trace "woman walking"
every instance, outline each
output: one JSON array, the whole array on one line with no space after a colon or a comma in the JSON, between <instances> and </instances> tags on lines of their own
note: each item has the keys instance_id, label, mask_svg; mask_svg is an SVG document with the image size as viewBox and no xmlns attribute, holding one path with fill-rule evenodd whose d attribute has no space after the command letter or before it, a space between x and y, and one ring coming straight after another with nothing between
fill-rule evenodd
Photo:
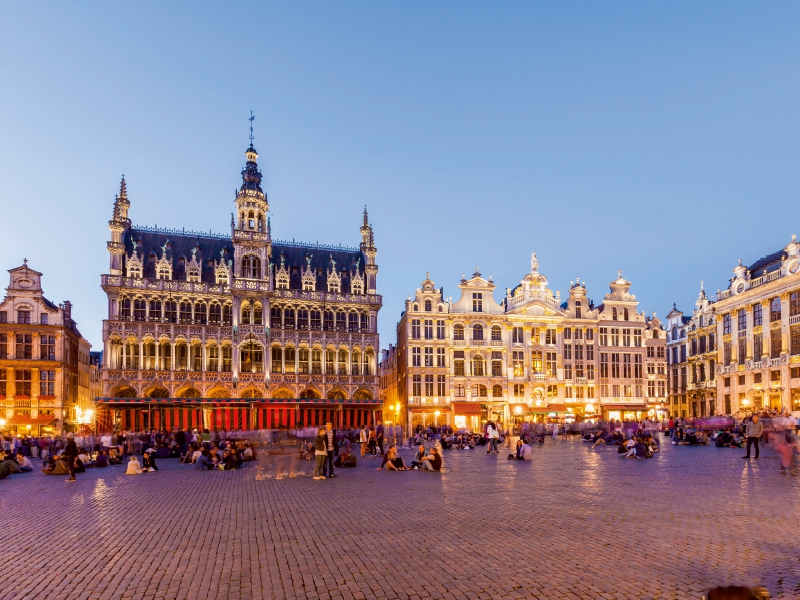
<instances>
[{"instance_id":1,"label":"woman walking","mask_svg":"<svg viewBox=\"0 0 800 600\"><path fill-rule=\"evenodd\" d=\"M323 480L327 478L323 474L323 469L327 458L326 439L326 434L324 429L318 429L317 435L315 439L315 460L316 460L313 480Z\"/></svg>"}]
</instances>

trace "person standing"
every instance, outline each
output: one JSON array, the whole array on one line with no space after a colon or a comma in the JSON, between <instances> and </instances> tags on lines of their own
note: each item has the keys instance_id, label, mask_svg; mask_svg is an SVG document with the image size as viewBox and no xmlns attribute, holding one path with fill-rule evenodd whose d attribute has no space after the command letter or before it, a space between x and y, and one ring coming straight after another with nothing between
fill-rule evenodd
<instances>
[{"instance_id":1,"label":"person standing","mask_svg":"<svg viewBox=\"0 0 800 600\"><path fill-rule=\"evenodd\" d=\"M74 440L75 435L71 432L67 434L67 443L64 452L62 453L62 457L69 471L70 478L65 481L72 482L76 481L75 474L75 461L78 455L77 445Z\"/></svg>"},{"instance_id":2,"label":"person standing","mask_svg":"<svg viewBox=\"0 0 800 600\"><path fill-rule=\"evenodd\" d=\"M382 423L377 424L377 432L376 430L377 438L377 443L380 450L380 454L383 455L384 453L383 445L384 441L384 428Z\"/></svg>"},{"instance_id":3,"label":"person standing","mask_svg":"<svg viewBox=\"0 0 800 600\"><path fill-rule=\"evenodd\" d=\"M369 440L369 428L366 424L360 431L361 455L362 459L365 456L367 447Z\"/></svg>"},{"instance_id":4,"label":"person standing","mask_svg":"<svg viewBox=\"0 0 800 600\"><path fill-rule=\"evenodd\" d=\"M325 439L326 461L323 470L323 474L330 478L337 477L334 473L334 464L335 456L338 452L337 439L336 431L332 427L332 423L328 422L325 427Z\"/></svg>"},{"instance_id":5,"label":"person standing","mask_svg":"<svg viewBox=\"0 0 800 600\"><path fill-rule=\"evenodd\" d=\"M326 445L326 431L323 429L319 429L315 441L315 467L313 479L316 480L321 480L326 479L323 472L327 456Z\"/></svg>"},{"instance_id":6,"label":"person standing","mask_svg":"<svg viewBox=\"0 0 800 600\"><path fill-rule=\"evenodd\" d=\"M758 415L753 415L752 420L746 425L746 455L742 458L747 459L751 459L751 446L755 445L755 454L754 458L759 459L759 441L763 432L763 423L760 423Z\"/></svg>"}]
</instances>

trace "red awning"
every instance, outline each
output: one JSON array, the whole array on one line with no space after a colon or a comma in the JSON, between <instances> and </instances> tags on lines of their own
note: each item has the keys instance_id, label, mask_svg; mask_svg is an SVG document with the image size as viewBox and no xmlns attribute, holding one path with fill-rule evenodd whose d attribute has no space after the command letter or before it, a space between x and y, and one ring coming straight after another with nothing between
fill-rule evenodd
<instances>
[{"instance_id":1,"label":"red awning","mask_svg":"<svg viewBox=\"0 0 800 600\"><path fill-rule=\"evenodd\" d=\"M24 416L16 416L8 419L6 424L9 426L24 426L28 425L35 426L39 425L44 426L52 424L55 420L53 416L40 416L36 417Z\"/></svg>"},{"instance_id":2,"label":"red awning","mask_svg":"<svg viewBox=\"0 0 800 600\"><path fill-rule=\"evenodd\" d=\"M454 410L457 415L481 415L481 407L479 403L463 402L453 403Z\"/></svg>"}]
</instances>

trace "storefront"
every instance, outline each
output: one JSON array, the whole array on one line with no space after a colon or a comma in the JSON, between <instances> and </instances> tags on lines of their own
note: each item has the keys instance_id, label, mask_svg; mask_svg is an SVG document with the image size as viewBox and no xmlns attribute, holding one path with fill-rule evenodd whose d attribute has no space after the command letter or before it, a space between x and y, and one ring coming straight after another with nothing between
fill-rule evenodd
<instances>
[{"instance_id":1,"label":"storefront","mask_svg":"<svg viewBox=\"0 0 800 600\"><path fill-rule=\"evenodd\" d=\"M456 402L452 404L452 410L454 417L453 426L456 431L466 431L481 432L483 428L482 425L482 411L481 404L476 402Z\"/></svg>"},{"instance_id":2,"label":"storefront","mask_svg":"<svg viewBox=\"0 0 800 600\"><path fill-rule=\"evenodd\" d=\"M604 419L608 421L629 421L640 420L647 415L647 411L639 406L632 406L621 404L617 405L606 405L602 407Z\"/></svg>"},{"instance_id":3,"label":"storefront","mask_svg":"<svg viewBox=\"0 0 800 600\"><path fill-rule=\"evenodd\" d=\"M53 435L57 433L55 429L56 422L54 416L40 416L36 417L24 416L13 416L5 421L3 429L8 431L13 434L28 435L36 437Z\"/></svg>"}]
</instances>

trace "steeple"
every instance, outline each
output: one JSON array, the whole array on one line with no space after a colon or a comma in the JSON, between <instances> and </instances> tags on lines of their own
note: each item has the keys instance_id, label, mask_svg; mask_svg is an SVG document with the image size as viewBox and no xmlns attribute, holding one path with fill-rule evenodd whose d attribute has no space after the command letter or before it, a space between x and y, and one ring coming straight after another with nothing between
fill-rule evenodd
<instances>
[{"instance_id":1,"label":"steeple","mask_svg":"<svg viewBox=\"0 0 800 600\"><path fill-rule=\"evenodd\" d=\"M371 228L369 222L368 214L366 205L365 204L363 214L363 221L360 230L362 241L361 245L362 251L368 246Z\"/></svg>"},{"instance_id":2,"label":"steeple","mask_svg":"<svg viewBox=\"0 0 800 600\"><path fill-rule=\"evenodd\" d=\"M130 228L130 220L128 217L128 211L130 207L130 203L127 196L127 189L124 174L121 179L119 195L115 199L113 209L112 218L108 223L111 235L111 240L107 242L107 248L110 254L110 259L109 274L114 275L121 275L123 270L124 240L124 232Z\"/></svg>"}]
</instances>

